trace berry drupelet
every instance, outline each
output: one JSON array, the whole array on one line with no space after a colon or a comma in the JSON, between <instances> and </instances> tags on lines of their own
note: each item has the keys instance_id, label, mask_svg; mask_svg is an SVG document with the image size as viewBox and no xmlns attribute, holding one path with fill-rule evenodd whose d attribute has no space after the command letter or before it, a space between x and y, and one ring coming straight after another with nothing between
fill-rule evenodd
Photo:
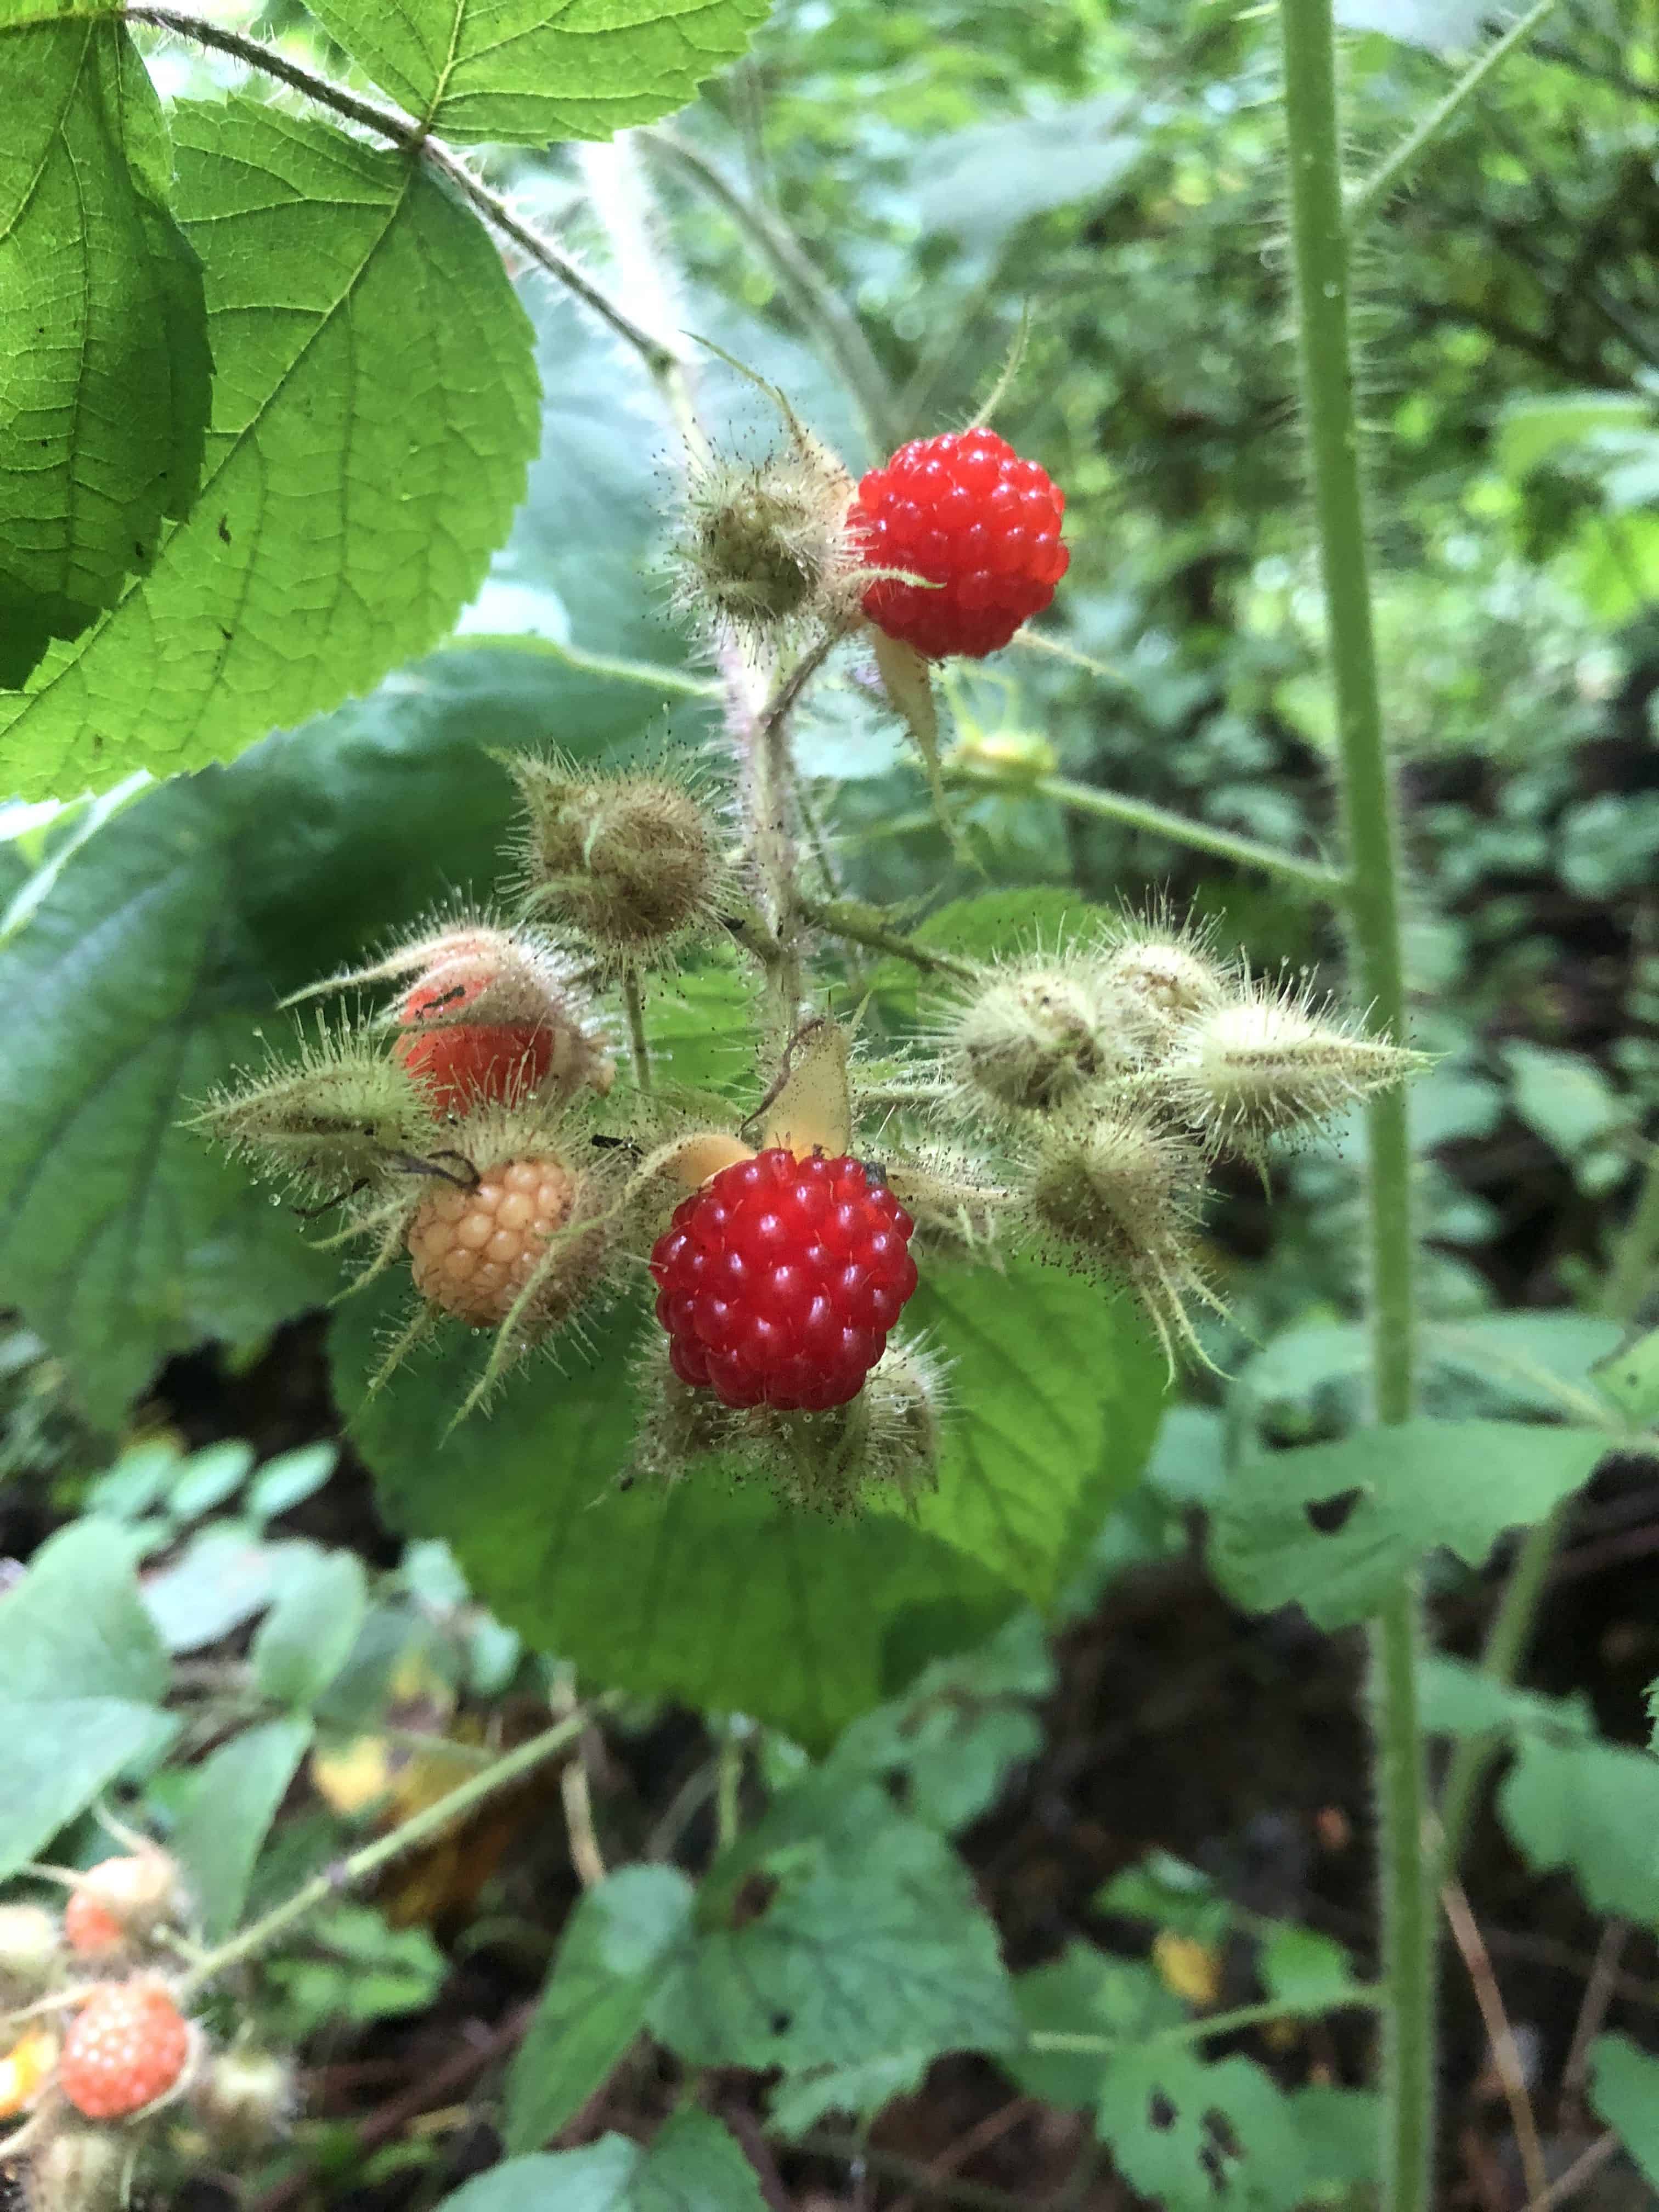
<instances>
[{"instance_id":1,"label":"berry drupelet","mask_svg":"<svg viewBox=\"0 0 1659 2212\"><path fill-rule=\"evenodd\" d=\"M890 1192L851 1158L797 1157L774 1148L720 1170L678 1207L649 1263L659 1289L656 1312L669 1336L673 1371L689 1386L710 1388L727 1407L822 1411L856 1397L918 1279L908 1247L915 1224Z\"/></svg>"},{"instance_id":2,"label":"berry drupelet","mask_svg":"<svg viewBox=\"0 0 1659 2212\"><path fill-rule=\"evenodd\" d=\"M986 655L1006 645L1024 623L1047 607L1070 562L1060 538L1065 497L1038 464L1019 458L1004 439L986 428L907 442L884 467L865 475L848 514L849 533L866 567L904 570L929 580L924 586L886 577L872 583L862 597L863 611L880 629L929 658Z\"/></svg>"}]
</instances>

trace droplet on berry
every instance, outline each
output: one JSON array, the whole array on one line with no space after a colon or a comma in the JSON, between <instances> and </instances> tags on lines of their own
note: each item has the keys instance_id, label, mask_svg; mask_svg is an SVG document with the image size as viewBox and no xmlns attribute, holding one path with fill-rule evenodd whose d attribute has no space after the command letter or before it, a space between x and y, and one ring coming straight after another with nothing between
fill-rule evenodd
<instances>
[{"instance_id":1,"label":"droplet on berry","mask_svg":"<svg viewBox=\"0 0 1659 2212\"><path fill-rule=\"evenodd\" d=\"M474 1188L444 1187L422 1200L410 1220L405 1237L416 1290L434 1305L471 1325L500 1327L534 1277L537 1292L522 1323L530 1334L551 1330L565 1321L593 1288L604 1264L605 1231L594 1222L565 1237L577 1213L578 1185L569 1169L552 1156L513 1158L484 1172Z\"/></svg>"},{"instance_id":2,"label":"droplet on berry","mask_svg":"<svg viewBox=\"0 0 1659 2212\"><path fill-rule=\"evenodd\" d=\"M728 1406L822 1412L856 1395L918 1280L908 1248L914 1224L890 1192L848 1157L799 1158L780 1147L723 1170L680 1206L651 1255L659 1320L668 1334L672 1370L686 1385L709 1389Z\"/></svg>"},{"instance_id":3,"label":"droplet on berry","mask_svg":"<svg viewBox=\"0 0 1659 2212\"><path fill-rule=\"evenodd\" d=\"M166 1986L158 1981L137 1978L99 1984L82 2005L64 2038L59 2063L59 2084L65 2100L87 2118L103 2121L127 2118L154 2105L179 2087L191 2053L191 2031Z\"/></svg>"},{"instance_id":4,"label":"droplet on berry","mask_svg":"<svg viewBox=\"0 0 1659 2212\"><path fill-rule=\"evenodd\" d=\"M927 580L912 584L890 575L872 582L862 597L863 611L880 629L931 659L956 654L981 658L1006 646L1023 623L1048 606L1070 562L1060 536L1065 497L1037 463L1022 459L996 432L981 428L908 442L884 466L864 476L848 514L848 526L866 568L901 571Z\"/></svg>"}]
</instances>

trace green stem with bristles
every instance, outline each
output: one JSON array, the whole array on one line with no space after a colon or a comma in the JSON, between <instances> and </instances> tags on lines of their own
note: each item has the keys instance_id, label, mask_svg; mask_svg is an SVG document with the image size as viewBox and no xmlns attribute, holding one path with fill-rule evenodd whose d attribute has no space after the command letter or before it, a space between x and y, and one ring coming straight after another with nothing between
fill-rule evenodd
<instances>
[{"instance_id":1,"label":"green stem with bristles","mask_svg":"<svg viewBox=\"0 0 1659 2212\"><path fill-rule=\"evenodd\" d=\"M1394 799L1383 738L1363 499L1350 327L1350 240L1344 211L1332 0L1280 0L1291 244L1308 443L1335 708L1349 873L1347 907L1361 994L1385 1035L1402 1042L1406 1013ZM1431 2199L1435 2063L1435 1893L1424 1831L1428 1802L1419 1696L1419 1601L1413 1581L1401 1578L1370 1626L1384 1979L1382 2204L1385 2212L1426 2212ZM1414 1390L1413 1265L1410 1164L1404 1092L1375 1099L1367 1111L1373 1407L1379 1424L1399 1424L1412 1414Z\"/></svg>"}]
</instances>

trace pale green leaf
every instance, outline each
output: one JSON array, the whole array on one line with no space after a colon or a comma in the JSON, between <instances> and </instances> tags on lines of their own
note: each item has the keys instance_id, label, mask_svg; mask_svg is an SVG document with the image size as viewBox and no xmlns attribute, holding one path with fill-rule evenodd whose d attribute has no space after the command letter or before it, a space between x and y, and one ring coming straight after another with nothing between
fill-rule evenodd
<instances>
[{"instance_id":1,"label":"pale green leaf","mask_svg":"<svg viewBox=\"0 0 1659 2212\"><path fill-rule=\"evenodd\" d=\"M172 161L158 102L124 27L112 14L55 21L0 21L0 80L5 84L6 129L0 148L0 684L21 685L52 637L72 638L116 599L125 579L153 558L163 520L185 514L200 472L211 389L201 267L165 205Z\"/></svg>"},{"instance_id":2,"label":"pale green leaf","mask_svg":"<svg viewBox=\"0 0 1659 2212\"><path fill-rule=\"evenodd\" d=\"M0 1698L0 1739L6 1746L5 1790L0 1799L0 1881L36 1857L63 1826L85 1810L116 1777L134 1760L158 1756L177 1729L176 1722L149 1706L112 1697Z\"/></svg>"},{"instance_id":3,"label":"pale green leaf","mask_svg":"<svg viewBox=\"0 0 1659 2212\"><path fill-rule=\"evenodd\" d=\"M179 175L174 206L204 265L215 371L213 413L203 483L189 516L165 542L149 574L73 647L52 649L22 693L0 700L0 784L26 796L110 783L137 766L172 772L232 755L264 732L331 707L443 635L476 587L521 495L538 425L530 330L488 234L419 165L268 106L239 100L174 110Z\"/></svg>"},{"instance_id":4,"label":"pale green leaf","mask_svg":"<svg viewBox=\"0 0 1659 2212\"><path fill-rule=\"evenodd\" d=\"M309 0L310 10L398 102L442 135L464 143L487 140L540 144L556 140L608 137L618 130L650 122L688 104L702 81L743 53L752 33L769 10L770 0Z\"/></svg>"},{"instance_id":5,"label":"pale green leaf","mask_svg":"<svg viewBox=\"0 0 1659 2212\"><path fill-rule=\"evenodd\" d=\"M368 1611L368 1581L362 1564L351 1552L335 1550L298 1559L255 1638L250 1656L254 1685L264 1696L277 1703L309 1708L323 1695L349 1657Z\"/></svg>"},{"instance_id":6,"label":"pale green leaf","mask_svg":"<svg viewBox=\"0 0 1659 2212\"><path fill-rule=\"evenodd\" d=\"M69 1525L41 1547L23 1581L0 1603L0 1698L114 1698L147 1703L161 1700L169 1682L169 1670L161 1643L138 1595L131 1538L106 1522L90 1518Z\"/></svg>"},{"instance_id":7,"label":"pale green leaf","mask_svg":"<svg viewBox=\"0 0 1659 2212\"><path fill-rule=\"evenodd\" d=\"M312 1739L309 1721L292 1718L275 1721L246 1730L216 1749L194 1771L172 1842L186 1875L206 1938L216 1943L231 1932L241 1914L256 1859Z\"/></svg>"},{"instance_id":8,"label":"pale green leaf","mask_svg":"<svg viewBox=\"0 0 1659 2212\"><path fill-rule=\"evenodd\" d=\"M1278 1925L1261 1944L1257 1969L1268 1996L1290 2006L1312 2012L1340 2005L1354 1992L1357 1985L1350 1957L1340 1944L1317 1931L1292 1924Z\"/></svg>"},{"instance_id":9,"label":"pale green leaf","mask_svg":"<svg viewBox=\"0 0 1659 2212\"><path fill-rule=\"evenodd\" d=\"M647 2147L612 2133L579 2150L512 2159L484 2173L442 2201L443 2212L767 2212L753 2169L728 2131L708 2113L686 2108L667 2120Z\"/></svg>"},{"instance_id":10,"label":"pale green leaf","mask_svg":"<svg viewBox=\"0 0 1659 2212\"><path fill-rule=\"evenodd\" d=\"M1365 1618L1418 1559L1443 1546L1471 1566L1480 1565L1504 1529L1539 1521L1587 1480L1607 1447L1607 1438L1593 1431L1499 1422L1416 1420L1396 1427L1364 1430L1340 1442L1267 1455L1236 1468L1211 1520L1211 1566L1228 1594L1253 1612L1298 1602L1318 1626L1328 1628Z\"/></svg>"},{"instance_id":11,"label":"pale green leaf","mask_svg":"<svg viewBox=\"0 0 1659 2212\"><path fill-rule=\"evenodd\" d=\"M602 2084L642 2030L648 2002L675 1946L684 1937L696 1897L688 1879L674 1867L641 1865L623 1868L582 1896L566 1925L538 2010L507 2075L504 2138L510 2154L533 2149L556 2133Z\"/></svg>"},{"instance_id":12,"label":"pale green leaf","mask_svg":"<svg viewBox=\"0 0 1659 2212\"><path fill-rule=\"evenodd\" d=\"M1132 2045L1186 2019L1186 2009L1146 1961L1114 1956L1081 1941L1073 1941L1058 1959L1019 1975L1015 1981L1016 2002L1025 2032L1090 2036ZM1100 2091L1103 2057L1086 2051L1036 2051L1021 2049L999 2056L999 2063L1027 2094L1054 2104L1092 2113Z\"/></svg>"},{"instance_id":13,"label":"pale green leaf","mask_svg":"<svg viewBox=\"0 0 1659 2212\"><path fill-rule=\"evenodd\" d=\"M976 1902L968 1870L939 1836L897 1814L884 1793L868 1784L848 1789L827 1772L789 1790L711 1873L699 1903L699 1932L671 1966L651 2001L647 2019L653 2034L690 2064L781 2068L790 2075L963 2048L1006 2050L1019 2038L1011 1987L999 1955L995 1929ZM766 1877L769 1894L760 1911L734 1917L736 1901L756 1876Z\"/></svg>"},{"instance_id":14,"label":"pale green leaf","mask_svg":"<svg viewBox=\"0 0 1659 2212\"><path fill-rule=\"evenodd\" d=\"M1233 2212L1289 2212L1302 2203L1307 2179L1305 2154L1286 2101L1269 2075L1249 2060L1236 2057L1209 2064L1188 2047L1150 2045L1115 2053L1107 2062L1100 2084L1096 2124L1118 2167L1133 2188L1168 2212L1212 2212L1218 2204Z\"/></svg>"},{"instance_id":15,"label":"pale green leaf","mask_svg":"<svg viewBox=\"0 0 1659 2212\"><path fill-rule=\"evenodd\" d=\"M1599 2036L1590 2047L1589 2098L1601 2118L1613 2128L1648 2182L1659 2191L1659 2059L1641 2050L1626 2036L1610 2033Z\"/></svg>"},{"instance_id":16,"label":"pale green leaf","mask_svg":"<svg viewBox=\"0 0 1659 2212\"><path fill-rule=\"evenodd\" d=\"M1503 472L1518 482L1542 463L1607 432L1626 433L1652 426L1652 403L1638 393L1608 390L1554 393L1547 396L1512 398L1504 405L1498 426L1495 458Z\"/></svg>"},{"instance_id":17,"label":"pale green leaf","mask_svg":"<svg viewBox=\"0 0 1659 2212\"><path fill-rule=\"evenodd\" d=\"M1540 1874L1565 1868L1572 1873L1589 1905L1596 1912L1659 1927L1659 1856L1654 1844L1659 1831L1659 1761L1650 1753L1610 1744L1593 1737L1528 1729L1519 1736L1515 1760L1498 1790L1497 1809L1503 1825L1528 1864Z\"/></svg>"},{"instance_id":18,"label":"pale green leaf","mask_svg":"<svg viewBox=\"0 0 1659 2212\"><path fill-rule=\"evenodd\" d=\"M1595 1365L1593 1373L1595 1383L1633 1425L1644 1426L1659 1419L1659 1329L1635 1334Z\"/></svg>"}]
</instances>

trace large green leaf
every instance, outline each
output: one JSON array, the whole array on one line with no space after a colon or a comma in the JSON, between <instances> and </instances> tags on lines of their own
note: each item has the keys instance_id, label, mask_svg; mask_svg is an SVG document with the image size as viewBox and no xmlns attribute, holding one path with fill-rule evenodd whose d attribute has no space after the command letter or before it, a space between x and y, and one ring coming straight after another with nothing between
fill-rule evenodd
<instances>
[{"instance_id":1,"label":"large green leaf","mask_svg":"<svg viewBox=\"0 0 1659 2212\"><path fill-rule=\"evenodd\" d=\"M674 2114L647 2147L611 2132L579 2150L509 2159L442 2200L443 2212L766 2212L756 2173L728 2130L706 2113L689 2108Z\"/></svg>"},{"instance_id":2,"label":"large green leaf","mask_svg":"<svg viewBox=\"0 0 1659 2212\"><path fill-rule=\"evenodd\" d=\"M626 1381L639 1324L626 1307L593 1330L591 1353L567 1350L562 1370L543 1363L511 1380L487 1422L470 1419L434 1446L471 1386L482 1355L477 1339L459 1331L415 1358L374 1400L362 1399L387 1305L368 1296L344 1307L333 1331L336 1384L392 1514L414 1531L449 1540L478 1595L534 1644L559 1650L600 1681L751 1712L817 1743L908 1680L927 1660L984 1634L1027 1595L1046 1599L1076 1563L1111 1492L1133 1478L1150 1442L1164 1378L1153 1355L1099 1294L1076 1279L1022 1263L1002 1274L936 1263L911 1309L947 1355L959 1350L939 1491L915 1517L894 1502L842 1521L817 1518L706 1468L669 1491L616 1488L637 1420ZM998 1333L1024 1361L987 1354L984 1339Z\"/></svg>"},{"instance_id":3,"label":"large green leaf","mask_svg":"<svg viewBox=\"0 0 1659 2212\"><path fill-rule=\"evenodd\" d=\"M241 1914L255 1862L312 1738L310 1721L295 1717L273 1721L242 1732L216 1750L191 1775L190 1792L174 1832L173 1845L189 1879L205 1936L215 1942L229 1934Z\"/></svg>"},{"instance_id":4,"label":"large green leaf","mask_svg":"<svg viewBox=\"0 0 1659 2212\"><path fill-rule=\"evenodd\" d=\"M538 429L530 329L486 233L416 162L372 149L321 124L240 100L175 109L179 176L175 207L205 266L215 397L204 482L189 516L165 542L149 574L73 647L51 649L25 692L0 700L0 785L27 796L110 783L137 766L177 771L229 756L269 729L329 708L441 637L474 590L521 494Z\"/></svg>"},{"instance_id":5,"label":"large green leaf","mask_svg":"<svg viewBox=\"0 0 1659 2212\"><path fill-rule=\"evenodd\" d=\"M28 923L0 949L0 984L15 1024L0 1066L0 1302L20 1306L70 1366L78 1394L97 1417L115 1419L167 1354L211 1335L248 1338L333 1292L339 1266L311 1249L298 1223L179 1124L189 1103L232 1072L289 1034L278 998L370 950L453 889L489 890L512 809L510 781L478 744L520 745L556 725L568 747L592 759L636 737L655 709L648 695L572 685L559 669L506 653L448 654L326 721L259 746L235 764L148 792L105 827L68 863Z\"/></svg>"},{"instance_id":6,"label":"large green leaf","mask_svg":"<svg viewBox=\"0 0 1659 2212\"><path fill-rule=\"evenodd\" d=\"M1417 1420L1395 1427L1364 1430L1336 1443L1316 1444L1250 1459L1234 1469L1211 1522L1210 1560L1222 1586L1244 1607L1261 1613L1295 1601L1322 1628L1363 1620L1417 1559L1441 1546L1472 1565L1482 1564L1502 1530L1540 1520L1587 1480L1609 1441L1596 1431L1500 1422Z\"/></svg>"},{"instance_id":7,"label":"large green leaf","mask_svg":"<svg viewBox=\"0 0 1659 2212\"><path fill-rule=\"evenodd\" d=\"M1593 1911L1650 1924L1659 1922L1659 1863L1653 1843L1659 1828L1659 1763L1650 1753L1610 1744L1594 1737L1525 1728L1519 1736L1516 1756L1498 1793L1498 1811L1504 1826L1528 1865L1540 1873L1570 1869Z\"/></svg>"},{"instance_id":8,"label":"large green leaf","mask_svg":"<svg viewBox=\"0 0 1659 2212\"><path fill-rule=\"evenodd\" d=\"M1659 2190L1659 2061L1621 2034L1603 2034L1590 2047L1590 2095L1596 2112L1614 2130L1650 2185Z\"/></svg>"},{"instance_id":9,"label":"large green leaf","mask_svg":"<svg viewBox=\"0 0 1659 2212\"><path fill-rule=\"evenodd\" d=\"M162 1644L137 1593L132 1540L104 1521L85 1520L68 1525L39 1550L27 1576L0 1607L0 1697L9 1698L115 1698L148 1703L161 1699L171 1674Z\"/></svg>"},{"instance_id":10,"label":"large green leaf","mask_svg":"<svg viewBox=\"0 0 1659 2212\"><path fill-rule=\"evenodd\" d=\"M771 0L307 0L311 10L374 78L413 113L441 134L462 142L495 140L537 144L561 139L603 139L624 128L650 122L687 104L703 79L744 52L751 33L768 14Z\"/></svg>"},{"instance_id":11,"label":"large green leaf","mask_svg":"<svg viewBox=\"0 0 1659 2212\"><path fill-rule=\"evenodd\" d=\"M136 1760L160 1756L178 1726L176 1720L147 1705L117 1697L64 1697L14 1700L0 1697L0 1728L6 1747L6 1788L0 1802L0 1881L8 1878L33 1859L59 1830L81 1814L122 1770Z\"/></svg>"},{"instance_id":12,"label":"large green leaf","mask_svg":"<svg viewBox=\"0 0 1659 2212\"><path fill-rule=\"evenodd\" d=\"M52 636L73 637L116 599L125 578L153 557L163 519L185 514L199 477L211 391L201 267L166 207L173 161L158 101L119 19L107 15L59 21L0 21L0 75L6 87L6 131L0 146L0 684L20 685Z\"/></svg>"},{"instance_id":13,"label":"large green leaf","mask_svg":"<svg viewBox=\"0 0 1659 2212\"><path fill-rule=\"evenodd\" d=\"M1099 2086L1097 2129L1127 2182L1165 2212L1208 2212L1219 2204L1231 2212L1288 2212L1303 2203L1308 2179L1306 2158L1291 2111L1270 2075L1249 2059L1235 2056L1211 2064L1189 2047L1151 2045L1127 2048L1108 2059Z\"/></svg>"},{"instance_id":14,"label":"large green leaf","mask_svg":"<svg viewBox=\"0 0 1659 2212\"><path fill-rule=\"evenodd\" d=\"M690 1919L695 1893L686 1876L671 1866L639 1865L623 1868L581 1898L567 1924L537 2012L508 2075L504 2136L509 2154L530 2151L557 2133L603 2082L642 2031L649 2000Z\"/></svg>"},{"instance_id":15,"label":"large green leaf","mask_svg":"<svg viewBox=\"0 0 1659 2212\"><path fill-rule=\"evenodd\" d=\"M690 2064L781 2068L792 2076L898 2059L920 2060L951 2048L1009 2050L1019 2040L1018 2020L993 1925L975 1900L967 1869L939 1835L896 1812L882 1790L866 1783L848 1790L842 1777L826 1771L792 1789L713 1870L699 1903L700 1929L661 1982L647 2014L653 2034ZM768 1893L758 1912L750 1903L758 1877Z\"/></svg>"}]
</instances>

